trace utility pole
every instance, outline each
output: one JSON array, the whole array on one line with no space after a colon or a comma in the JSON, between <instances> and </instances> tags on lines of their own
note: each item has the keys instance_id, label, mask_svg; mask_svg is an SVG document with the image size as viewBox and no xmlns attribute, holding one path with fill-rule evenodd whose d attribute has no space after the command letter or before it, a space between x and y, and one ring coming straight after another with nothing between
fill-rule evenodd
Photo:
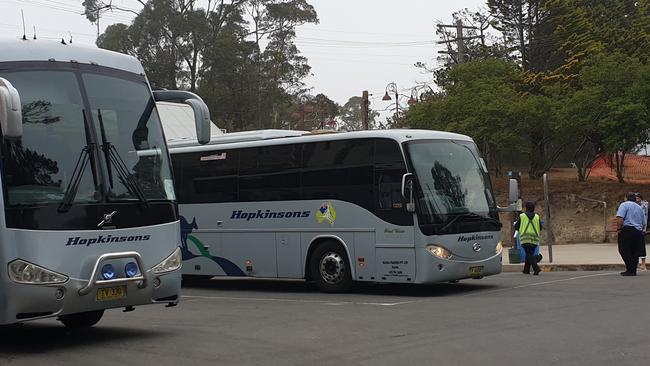
<instances>
[{"instance_id":1,"label":"utility pole","mask_svg":"<svg viewBox=\"0 0 650 366\"><path fill-rule=\"evenodd\" d=\"M456 37L457 45L457 57L458 63L464 63L465 61L465 48L463 34L463 25L461 20L457 20L456 23L456 29L457 39Z\"/></svg>"},{"instance_id":2,"label":"utility pole","mask_svg":"<svg viewBox=\"0 0 650 366\"><path fill-rule=\"evenodd\" d=\"M437 24L437 26L440 32L445 34L444 28L455 28L456 32L456 39L450 39L436 42L439 44L445 44L449 47L447 51L438 51L438 53L448 54L454 59L457 64L461 64L466 62L465 58L466 52L465 41L473 39L481 38L481 36L464 37L463 33L463 29L473 29L478 30L478 27L470 26L464 26L461 20L457 20L454 25ZM454 52L451 47L451 43L456 42L456 51Z\"/></svg>"},{"instance_id":3,"label":"utility pole","mask_svg":"<svg viewBox=\"0 0 650 366\"><path fill-rule=\"evenodd\" d=\"M361 113L362 123L362 129L367 130L369 129L369 94L367 90L362 91Z\"/></svg>"}]
</instances>

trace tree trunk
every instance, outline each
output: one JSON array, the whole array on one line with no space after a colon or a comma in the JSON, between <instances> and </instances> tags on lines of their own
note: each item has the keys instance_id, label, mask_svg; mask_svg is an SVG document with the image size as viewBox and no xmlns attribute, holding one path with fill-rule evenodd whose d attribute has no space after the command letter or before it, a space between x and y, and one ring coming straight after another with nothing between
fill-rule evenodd
<instances>
[{"instance_id":1,"label":"tree trunk","mask_svg":"<svg viewBox=\"0 0 650 366\"><path fill-rule=\"evenodd\" d=\"M625 183L624 176L624 162L626 154L624 151L620 151L622 152L616 152L614 156L615 160L616 176L618 180L619 183Z\"/></svg>"}]
</instances>

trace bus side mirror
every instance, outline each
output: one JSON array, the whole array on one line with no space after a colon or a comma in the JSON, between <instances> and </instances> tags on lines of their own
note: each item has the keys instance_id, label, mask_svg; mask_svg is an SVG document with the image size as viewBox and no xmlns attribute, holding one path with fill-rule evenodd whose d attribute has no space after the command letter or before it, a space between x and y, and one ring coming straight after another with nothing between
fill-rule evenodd
<instances>
[{"instance_id":1,"label":"bus side mirror","mask_svg":"<svg viewBox=\"0 0 650 366\"><path fill-rule=\"evenodd\" d=\"M415 178L412 173L405 173L402 178L401 191L402 196L407 199L406 208L407 212L411 212L411 213L415 212L415 203L413 198L414 184Z\"/></svg>"},{"instance_id":2,"label":"bus side mirror","mask_svg":"<svg viewBox=\"0 0 650 366\"><path fill-rule=\"evenodd\" d=\"M515 179L510 179L509 182L509 204L516 204L519 198L519 192L518 181Z\"/></svg>"},{"instance_id":3,"label":"bus side mirror","mask_svg":"<svg viewBox=\"0 0 650 366\"><path fill-rule=\"evenodd\" d=\"M185 91L168 90L153 91L154 98L156 102L166 101L169 102L183 103L191 106L193 111L194 116L197 140L201 144L206 144L210 142L211 132L211 125L209 109L203 100L197 95L193 93Z\"/></svg>"},{"instance_id":4,"label":"bus side mirror","mask_svg":"<svg viewBox=\"0 0 650 366\"><path fill-rule=\"evenodd\" d=\"M0 127L5 138L20 138L23 132L21 103L19 94L9 81L3 78L0 78Z\"/></svg>"},{"instance_id":5,"label":"bus side mirror","mask_svg":"<svg viewBox=\"0 0 650 366\"><path fill-rule=\"evenodd\" d=\"M515 179L510 179L509 184L508 207L498 207L499 212L513 212L517 211L517 204L519 200L519 190L518 181Z\"/></svg>"},{"instance_id":6,"label":"bus side mirror","mask_svg":"<svg viewBox=\"0 0 650 366\"><path fill-rule=\"evenodd\" d=\"M202 99L188 99L184 102L188 104L192 107L194 113L196 130L197 140L200 144L206 144L210 142L210 123L211 125L209 109L205 103Z\"/></svg>"}]
</instances>

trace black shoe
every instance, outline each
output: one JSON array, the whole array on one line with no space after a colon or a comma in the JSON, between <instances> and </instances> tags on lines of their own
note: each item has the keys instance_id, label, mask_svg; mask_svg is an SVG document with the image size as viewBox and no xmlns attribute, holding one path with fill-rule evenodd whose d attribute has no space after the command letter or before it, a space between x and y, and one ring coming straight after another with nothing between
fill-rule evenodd
<instances>
[{"instance_id":1,"label":"black shoe","mask_svg":"<svg viewBox=\"0 0 650 366\"><path fill-rule=\"evenodd\" d=\"M627 272L621 272L620 275L623 276L636 276L636 273L629 272L625 271Z\"/></svg>"},{"instance_id":2,"label":"black shoe","mask_svg":"<svg viewBox=\"0 0 650 366\"><path fill-rule=\"evenodd\" d=\"M536 271L532 274L536 276L539 275L540 271Z\"/></svg>"},{"instance_id":3,"label":"black shoe","mask_svg":"<svg viewBox=\"0 0 650 366\"><path fill-rule=\"evenodd\" d=\"M523 274L530 274L530 272L528 271L522 271Z\"/></svg>"}]
</instances>

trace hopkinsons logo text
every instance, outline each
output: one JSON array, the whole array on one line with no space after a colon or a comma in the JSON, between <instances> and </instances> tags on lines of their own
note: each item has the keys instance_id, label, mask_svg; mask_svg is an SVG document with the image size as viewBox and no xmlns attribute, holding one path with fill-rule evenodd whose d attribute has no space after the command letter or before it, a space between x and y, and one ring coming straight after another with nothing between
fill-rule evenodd
<instances>
[{"instance_id":1,"label":"hopkinsons logo text","mask_svg":"<svg viewBox=\"0 0 650 366\"><path fill-rule=\"evenodd\" d=\"M255 212L245 212L242 210L237 210L232 212L230 219L237 220L244 220L248 221L260 219L272 219L295 218L306 218L311 215L311 211L293 211L279 212L268 210L258 210Z\"/></svg>"},{"instance_id":2,"label":"hopkinsons logo text","mask_svg":"<svg viewBox=\"0 0 650 366\"><path fill-rule=\"evenodd\" d=\"M99 235L98 237L84 238L78 236L76 237L69 237L66 246L88 246L98 244L114 243L118 243L138 241L146 241L150 240L150 235L141 235L125 236Z\"/></svg>"}]
</instances>

